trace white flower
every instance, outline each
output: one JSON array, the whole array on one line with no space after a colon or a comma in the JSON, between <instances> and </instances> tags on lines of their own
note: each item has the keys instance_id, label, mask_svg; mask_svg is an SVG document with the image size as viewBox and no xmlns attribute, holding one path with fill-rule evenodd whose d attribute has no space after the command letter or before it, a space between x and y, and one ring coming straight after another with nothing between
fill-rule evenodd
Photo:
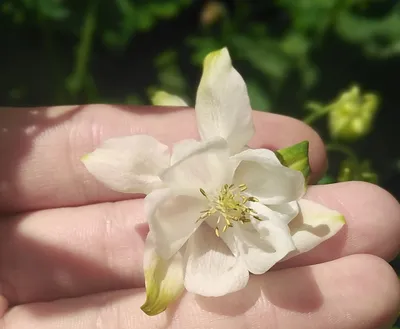
<instances>
[{"instance_id":1,"label":"white flower","mask_svg":"<svg viewBox=\"0 0 400 329\"><path fill-rule=\"evenodd\" d=\"M343 216L337 212L302 198L305 192L305 181L302 172L283 166L273 151L262 149L249 149L246 145L254 133L252 113L245 83L240 75L232 66L228 50L224 49L208 54L205 60L203 75L198 89L195 108L201 141L185 140L174 145L170 158L166 147L149 136L133 136L109 140L92 153L84 157L83 161L89 171L108 186L118 191L134 193L149 193L145 199L145 210L150 229L145 248L144 263L147 294L147 301L141 308L148 314L153 315L162 311L181 294L184 288L191 292L206 296L220 296L245 288L250 274L263 274L279 261L309 250L334 235L344 224ZM183 101L168 95L167 100L183 105ZM327 228L317 234L316 227Z\"/></svg>"}]
</instances>

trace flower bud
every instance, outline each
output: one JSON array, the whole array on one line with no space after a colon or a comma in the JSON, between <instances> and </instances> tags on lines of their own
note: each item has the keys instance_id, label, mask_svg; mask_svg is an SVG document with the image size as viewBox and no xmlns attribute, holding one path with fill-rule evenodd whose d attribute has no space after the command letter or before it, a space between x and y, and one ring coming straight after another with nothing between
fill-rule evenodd
<instances>
[{"instance_id":1,"label":"flower bud","mask_svg":"<svg viewBox=\"0 0 400 329\"><path fill-rule=\"evenodd\" d=\"M377 95L372 93L368 93L362 94L358 86L353 86L350 90L342 93L335 102L329 105L331 109L329 113L329 125L330 133L333 139L352 141L356 140L368 134L372 128L374 118L379 106L379 99Z\"/></svg>"}]
</instances>

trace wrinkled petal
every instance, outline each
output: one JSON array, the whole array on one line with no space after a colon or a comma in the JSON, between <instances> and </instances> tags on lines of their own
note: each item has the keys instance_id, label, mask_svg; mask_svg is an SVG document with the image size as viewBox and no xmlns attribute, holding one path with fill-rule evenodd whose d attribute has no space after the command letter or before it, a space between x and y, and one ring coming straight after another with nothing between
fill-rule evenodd
<instances>
[{"instance_id":1,"label":"wrinkled petal","mask_svg":"<svg viewBox=\"0 0 400 329\"><path fill-rule=\"evenodd\" d=\"M245 82L238 72L233 68L228 50L224 48L218 51L215 51L207 55L204 61L203 68L203 74L198 88L195 107L199 132L202 139L209 139L218 136L222 137L227 140L232 153L233 154L241 151L254 134L254 128L252 120L252 112Z\"/></svg>"},{"instance_id":2,"label":"wrinkled petal","mask_svg":"<svg viewBox=\"0 0 400 329\"><path fill-rule=\"evenodd\" d=\"M222 296L239 290L243 288L247 285L249 274L247 269L241 258L233 255L223 240L217 237L212 228L204 223L188 241L187 247L185 255L186 265L184 284L186 289L190 292L205 296Z\"/></svg>"},{"instance_id":3,"label":"wrinkled petal","mask_svg":"<svg viewBox=\"0 0 400 329\"><path fill-rule=\"evenodd\" d=\"M242 152L232 157L232 161L240 161L236 169L233 180L234 184L246 184L247 188L246 193L257 198L263 203L270 205L285 203L297 200L303 196L305 192L305 182L304 177L301 172L282 166L272 151L263 149L254 150L250 149Z\"/></svg>"},{"instance_id":4,"label":"wrinkled petal","mask_svg":"<svg viewBox=\"0 0 400 329\"><path fill-rule=\"evenodd\" d=\"M143 135L136 135L134 136L120 137L107 140L93 152L86 155L81 159L89 172L98 180L108 187L119 192L132 193L148 193L154 189L163 186L159 176L160 172L169 166L170 157L167 146L159 142L154 137Z\"/></svg>"},{"instance_id":5,"label":"wrinkled petal","mask_svg":"<svg viewBox=\"0 0 400 329\"><path fill-rule=\"evenodd\" d=\"M297 249L297 252L290 255L292 257L297 254L306 252L333 236L344 226L345 222L344 216L338 212L325 207L315 202L304 199L299 200L300 212L298 216L290 222L289 227L292 237Z\"/></svg>"},{"instance_id":6,"label":"wrinkled petal","mask_svg":"<svg viewBox=\"0 0 400 329\"><path fill-rule=\"evenodd\" d=\"M299 206L297 201L293 201L291 202L275 205L268 205L269 210L274 212L274 216L282 222L286 224L289 224L298 214L300 210Z\"/></svg>"},{"instance_id":7,"label":"wrinkled petal","mask_svg":"<svg viewBox=\"0 0 400 329\"><path fill-rule=\"evenodd\" d=\"M145 209L146 217L148 221L150 230L155 238L155 246L157 254L164 259L168 259L180 249L201 223L202 222L198 220L201 214L201 211L207 209L207 204L201 199L183 195L177 195L172 194L170 189L160 189L154 191L145 197Z\"/></svg>"},{"instance_id":8,"label":"wrinkled petal","mask_svg":"<svg viewBox=\"0 0 400 329\"><path fill-rule=\"evenodd\" d=\"M162 312L181 295L184 289L184 277L183 258L181 253L177 253L167 261L158 256L155 250L154 240L150 232L145 243L143 266L144 264L144 271L146 291L146 302L140 307L147 315L156 315Z\"/></svg>"},{"instance_id":9,"label":"wrinkled petal","mask_svg":"<svg viewBox=\"0 0 400 329\"><path fill-rule=\"evenodd\" d=\"M235 233L237 238L236 242L241 256L246 264L248 271L254 274L263 274L292 251L295 250L295 246L286 223L281 220L275 213L264 206L254 202L251 207L257 212L257 215L262 219L261 221L254 219L252 223L238 224L234 225Z\"/></svg>"},{"instance_id":10,"label":"wrinkled petal","mask_svg":"<svg viewBox=\"0 0 400 329\"><path fill-rule=\"evenodd\" d=\"M200 197L202 197L199 190L201 187L206 191L213 191L219 188L226 183L230 183L232 172L229 168L229 150L226 141L220 137L213 140L202 142L197 144L193 144L193 148L190 153L186 148L187 155L174 164L163 172L160 177L165 184L171 188L179 190L189 194L193 192Z\"/></svg>"},{"instance_id":11,"label":"wrinkled petal","mask_svg":"<svg viewBox=\"0 0 400 329\"><path fill-rule=\"evenodd\" d=\"M171 94L161 90L160 91L156 91L151 98L151 101L153 105L158 106L170 106L183 107L187 107L188 105L183 99L176 95Z\"/></svg>"},{"instance_id":12,"label":"wrinkled petal","mask_svg":"<svg viewBox=\"0 0 400 329\"><path fill-rule=\"evenodd\" d=\"M171 165L172 165L186 157L195 149L199 146L200 142L196 140L191 139L187 139L176 143L173 146L171 158Z\"/></svg>"}]
</instances>

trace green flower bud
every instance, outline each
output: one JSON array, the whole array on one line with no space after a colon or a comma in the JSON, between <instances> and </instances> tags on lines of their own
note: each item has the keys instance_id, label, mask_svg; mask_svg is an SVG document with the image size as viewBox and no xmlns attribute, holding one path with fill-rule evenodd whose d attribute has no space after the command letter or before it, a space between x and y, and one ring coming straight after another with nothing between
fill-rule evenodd
<instances>
[{"instance_id":1,"label":"green flower bud","mask_svg":"<svg viewBox=\"0 0 400 329\"><path fill-rule=\"evenodd\" d=\"M353 141L362 137L369 133L372 128L374 118L379 106L379 99L377 95L372 93L368 93L362 94L358 86L353 86L349 91L343 92L335 102L329 105L330 109L329 114L329 127L332 138L342 140Z\"/></svg>"}]
</instances>

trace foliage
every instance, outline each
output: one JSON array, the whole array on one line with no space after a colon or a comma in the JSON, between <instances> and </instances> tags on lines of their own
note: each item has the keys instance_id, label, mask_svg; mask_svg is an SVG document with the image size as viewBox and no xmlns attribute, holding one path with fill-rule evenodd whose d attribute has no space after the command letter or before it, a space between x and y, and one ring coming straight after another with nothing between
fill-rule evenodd
<instances>
[{"instance_id":1,"label":"foliage","mask_svg":"<svg viewBox=\"0 0 400 329\"><path fill-rule=\"evenodd\" d=\"M361 180L377 183L388 171L382 165L378 173L374 169L377 160L358 155L358 144L370 139L381 107L381 96L374 90L364 92L363 81L358 81L331 90L328 95L321 96L317 88L330 78L321 74L330 65L329 56L335 44L361 53L372 63L379 63L400 57L400 3L396 1L362 0L296 0L255 1L127 0L106 1L90 0L85 2L74 0L5 0L0 3L0 18L3 28L3 55L0 59L3 74L0 80L0 98L9 105L24 105L109 102L135 104L149 104L157 91L162 90L178 95L193 104L198 77L192 72L198 72L204 56L211 51L227 45L237 68L245 77L253 107L260 110L281 112L301 119L317 128L325 140L330 158L337 160L320 183L353 180ZM18 39L29 43L32 37L41 40L35 57L32 51L31 76L43 76L40 83L15 67L12 71L5 60L6 56L18 59L21 67L26 67L26 49ZM112 92L115 79L125 79L125 69L133 76L138 75L137 83L118 85L122 92ZM391 172L400 173L399 157L390 159ZM115 76L110 73L104 78L103 72L111 72L120 61L126 64ZM150 61L147 73L139 73L143 61ZM34 69L41 60L46 61L42 71ZM174 30L174 23L181 27ZM101 80L111 80L108 84ZM184 20L190 16L190 22Z\"/></svg>"},{"instance_id":2,"label":"foliage","mask_svg":"<svg viewBox=\"0 0 400 329\"><path fill-rule=\"evenodd\" d=\"M131 104L149 103L153 94L160 89L193 101L193 89L196 84L191 76L182 71L182 54L189 54L183 63L199 67L206 53L227 45L236 63L243 69L253 107L260 110L269 111L280 108L280 99L284 98L288 84L294 77L298 78L297 90L298 104L310 112L302 118L309 124L326 116L328 133L325 139L328 144L330 139L336 143L334 148L328 146L328 150L342 153L345 157L343 162L336 170L336 178L330 179L324 178L323 182L358 179L377 182L378 175L372 170L371 161L358 159L348 144L364 138L373 129L375 116L379 106L379 96L373 92L362 94L359 86L353 84L349 90L337 94L336 99L324 105L309 99L315 86L323 80L313 57L323 46L326 39L333 35L344 42L355 45L369 58L386 59L400 55L400 3L394 1L382 6L379 0L297 0L277 0L273 2L246 2L238 0L232 2L213 0L196 3L199 14L196 29L186 35L179 47L161 46L153 57L154 76L148 84L115 99L108 98L100 91L91 65L97 52L105 50L111 56L123 56L140 35L150 35L164 21L180 19L193 4L191 0L159 0L150 2L143 0L118 0L114 2L91 0L86 2L55 0L6 0L0 6L0 17L9 27L27 29L36 28L45 41L45 51L51 62L53 72L61 72L54 79L54 96L48 94L45 101L51 104L85 102L121 102ZM56 39L61 36L74 40L74 57L69 69L60 69L57 60L63 54L57 49ZM22 100L31 86L25 86L19 81L20 86L8 86L10 103Z\"/></svg>"}]
</instances>

